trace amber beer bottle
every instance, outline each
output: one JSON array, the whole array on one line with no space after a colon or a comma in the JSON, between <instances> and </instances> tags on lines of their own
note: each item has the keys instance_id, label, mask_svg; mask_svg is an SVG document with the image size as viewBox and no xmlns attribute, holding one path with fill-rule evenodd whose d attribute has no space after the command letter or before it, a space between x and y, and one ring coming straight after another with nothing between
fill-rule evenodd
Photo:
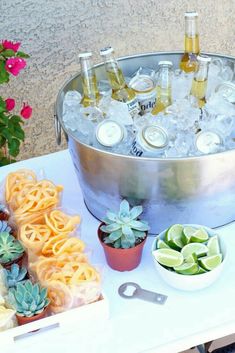
<instances>
[{"instance_id":1,"label":"amber beer bottle","mask_svg":"<svg viewBox=\"0 0 235 353\"><path fill-rule=\"evenodd\" d=\"M156 115L161 112L165 110L165 108L172 104L172 92L171 88L172 74L172 69L173 65L171 61L160 61L158 64L159 67L157 75L157 100L155 105L151 113L154 115Z\"/></svg>"},{"instance_id":2,"label":"amber beer bottle","mask_svg":"<svg viewBox=\"0 0 235 353\"><path fill-rule=\"evenodd\" d=\"M117 61L114 56L114 52L112 47L107 47L100 50L100 54L104 59L106 72L112 89L112 98L115 100L126 103L128 107L129 113L133 116L139 113L139 106L136 95L135 91L127 86L123 73L119 66Z\"/></svg>"},{"instance_id":3,"label":"amber beer bottle","mask_svg":"<svg viewBox=\"0 0 235 353\"><path fill-rule=\"evenodd\" d=\"M101 97L101 96L98 90L96 77L94 68L93 67L91 57L92 57L92 53L88 52L84 52L84 53L79 54L79 58L81 67L81 74L83 93L83 97L81 101L81 104L85 107L93 106L97 106L98 103Z\"/></svg>"},{"instance_id":4,"label":"amber beer bottle","mask_svg":"<svg viewBox=\"0 0 235 353\"><path fill-rule=\"evenodd\" d=\"M211 60L211 58L205 55L198 55L197 58L198 63L196 72L195 72L192 84L191 93L198 101L198 105L200 108L203 107L206 102L206 96L207 84L208 76L209 64Z\"/></svg>"},{"instance_id":5,"label":"amber beer bottle","mask_svg":"<svg viewBox=\"0 0 235 353\"><path fill-rule=\"evenodd\" d=\"M200 51L199 42L198 26L197 22L198 18L198 13L196 12L186 12L185 15L185 52L181 60L180 65L180 69L188 73L191 72L195 72L197 64L197 62L196 58Z\"/></svg>"}]
</instances>

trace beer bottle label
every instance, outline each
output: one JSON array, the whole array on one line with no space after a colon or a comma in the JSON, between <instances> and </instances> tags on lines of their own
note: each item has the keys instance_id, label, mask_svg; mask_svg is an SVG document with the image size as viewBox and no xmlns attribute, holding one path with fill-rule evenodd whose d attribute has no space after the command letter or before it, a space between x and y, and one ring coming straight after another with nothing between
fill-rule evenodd
<instances>
[{"instance_id":1,"label":"beer bottle label","mask_svg":"<svg viewBox=\"0 0 235 353\"><path fill-rule=\"evenodd\" d=\"M128 109L129 112L132 117L137 114L139 113L139 104L137 99L135 96L135 98L127 102L126 102Z\"/></svg>"}]
</instances>

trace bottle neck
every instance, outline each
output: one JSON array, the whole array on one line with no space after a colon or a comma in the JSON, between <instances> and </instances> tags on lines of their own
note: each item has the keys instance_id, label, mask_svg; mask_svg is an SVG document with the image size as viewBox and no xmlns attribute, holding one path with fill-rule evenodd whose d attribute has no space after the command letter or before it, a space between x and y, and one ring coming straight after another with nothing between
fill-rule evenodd
<instances>
[{"instance_id":1,"label":"bottle neck","mask_svg":"<svg viewBox=\"0 0 235 353\"><path fill-rule=\"evenodd\" d=\"M194 75L194 79L197 81L206 81L208 77L209 63L210 62L199 62L198 65L197 69Z\"/></svg>"},{"instance_id":2,"label":"bottle neck","mask_svg":"<svg viewBox=\"0 0 235 353\"><path fill-rule=\"evenodd\" d=\"M116 91L122 89L126 87L126 84L122 70L119 67L118 63L113 54L114 53L110 53L110 54L105 55L105 66L109 81L113 91Z\"/></svg>"},{"instance_id":3,"label":"bottle neck","mask_svg":"<svg viewBox=\"0 0 235 353\"><path fill-rule=\"evenodd\" d=\"M80 59L81 69L81 73L83 92L83 100L89 99L89 105L95 104L99 96L98 88L96 78L95 72L90 58L82 58Z\"/></svg>"},{"instance_id":4,"label":"bottle neck","mask_svg":"<svg viewBox=\"0 0 235 353\"><path fill-rule=\"evenodd\" d=\"M159 69L158 78L158 84L157 84L159 92L159 98L162 99L168 97L170 100L171 98L171 87L172 75L172 71L170 67L168 66L164 66Z\"/></svg>"},{"instance_id":5,"label":"bottle neck","mask_svg":"<svg viewBox=\"0 0 235 353\"><path fill-rule=\"evenodd\" d=\"M198 54L200 50L199 45L199 38L197 21L197 17L185 17L185 52L190 53Z\"/></svg>"}]
</instances>

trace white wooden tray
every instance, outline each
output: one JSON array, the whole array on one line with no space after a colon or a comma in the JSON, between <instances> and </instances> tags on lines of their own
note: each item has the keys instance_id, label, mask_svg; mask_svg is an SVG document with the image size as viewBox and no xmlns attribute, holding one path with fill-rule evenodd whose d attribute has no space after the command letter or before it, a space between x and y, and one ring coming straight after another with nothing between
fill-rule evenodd
<instances>
[{"instance_id":1,"label":"white wooden tray","mask_svg":"<svg viewBox=\"0 0 235 353\"><path fill-rule=\"evenodd\" d=\"M32 332L36 330L33 334L38 335L44 330L51 330L52 335L55 328L58 334L59 329L61 334L72 331L75 329L78 330L81 328L90 327L95 320L96 326L100 322L108 319L109 315L109 306L107 298L104 294L101 299L93 303L81 306L77 308L68 310L68 311L49 316L45 318L23 325L12 328L2 332L0 332L0 336L1 348L2 349L4 345L8 347L13 344L17 345L17 341L28 336L32 335Z\"/></svg>"}]
</instances>

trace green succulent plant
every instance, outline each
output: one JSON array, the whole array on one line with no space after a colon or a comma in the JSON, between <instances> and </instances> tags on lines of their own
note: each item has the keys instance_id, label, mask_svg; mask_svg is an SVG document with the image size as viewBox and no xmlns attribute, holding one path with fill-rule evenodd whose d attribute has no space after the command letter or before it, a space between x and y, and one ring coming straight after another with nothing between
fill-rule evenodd
<instances>
[{"instance_id":1,"label":"green succulent plant","mask_svg":"<svg viewBox=\"0 0 235 353\"><path fill-rule=\"evenodd\" d=\"M25 279L27 273L27 269L24 267L20 268L18 264L12 264L10 270L4 269L3 269L5 276L6 281L8 288L15 287L17 284Z\"/></svg>"},{"instance_id":2,"label":"green succulent plant","mask_svg":"<svg viewBox=\"0 0 235 353\"><path fill-rule=\"evenodd\" d=\"M18 283L16 287L9 290L8 299L10 304L14 307L16 311L18 316L22 316L31 317L40 313L47 307L50 301L47 297L47 288L41 288L38 283L34 284L29 280L28 280L23 283Z\"/></svg>"},{"instance_id":3,"label":"green succulent plant","mask_svg":"<svg viewBox=\"0 0 235 353\"><path fill-rule=\"evenodd\" d=\"M146 237L146 233L149 229L147 222L143 221L137 220L143 211L142 206L136 206L131 209L129 204L127 200L123 200L120 205L119 213L115 213L112 211L107 211L106 216L103 221L106 224L101 226L101 231L107 234L104 237L104 243L108 244L112 244L116 248L130 248L135 246L138 242L142 240Z\"/></svg>"},{"instance_id":4,"label":"green succulent plant","mask_svg":"<svg viewBox=\"0 0 235 353\"><path fill-rule=\"evenodd\" d=\"M8 224L8 222L3 220L2 222L0 219L0 233L5 232L6 232L10 233L12 229Z\"/></svg>"},{"instance_id":5,"label":"green succulent plant","mask_svg":"<svg viewBox=\"0 0 235 353\"><path fill-rule=\"evenodd\" d=\"M24 249L20 242L13 237L12 235L7 232L1 232L0 235L0 263L4 264L5 263L15 260L20 257L23 253Z\"/></svg>"}]
</instances>

